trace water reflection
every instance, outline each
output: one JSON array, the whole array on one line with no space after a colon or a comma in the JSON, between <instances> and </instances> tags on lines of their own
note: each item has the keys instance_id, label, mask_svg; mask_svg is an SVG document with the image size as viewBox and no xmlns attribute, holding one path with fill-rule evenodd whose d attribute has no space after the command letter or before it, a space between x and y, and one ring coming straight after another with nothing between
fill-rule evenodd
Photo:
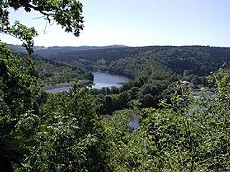
<instances>
[{"instance_id":1,"label":"water reflection","mask_svg":"<svg viewBox=\"0 0 230 172\"><path fill-rule=\"evenodd\" d=\"M123 83L126 83L130 81L131 79L127 77L119 75L117 75L101 72L95 72L93 73L94 77L94 84L93 88L100 89L103 87L110 87L114 86L117 87L121 87Z\"/></svg>"}]
</instances>

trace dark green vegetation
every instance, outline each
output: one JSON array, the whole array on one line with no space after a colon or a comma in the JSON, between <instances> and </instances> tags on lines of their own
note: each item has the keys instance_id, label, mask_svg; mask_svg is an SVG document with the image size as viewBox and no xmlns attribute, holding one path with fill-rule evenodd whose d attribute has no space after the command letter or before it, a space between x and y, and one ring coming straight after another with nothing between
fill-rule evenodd
<instances>
[{"instance_id":1,"label":"dark green vegetation","mask_svg":"<svg viewBox=\"0 0 230 172\"><path fill-rule=\"evenodd\" d=\"M95 98L95 90L91 90L75 85L71 91L67 93L49 94L42 91L36 71L33 67L33 61L26 57L19 57L11 52L5 45L1 43L1 69L0 73L1 103L1 119L0 152L1 168L9 169L17 171L229 171L229 153L230 133L229 129L230 101L230 72L226 70L219 70L209 77L210 82L215 88L215 97L209 97L204 94L198 99L193 99L191 88L175 82L170 88L170 96L163 98L159 101L158 108L142 108L139 99L132 99L129 103L129 108L114 112L109 116L101 115L101 107L98 98L106 97L107 99L119 96L124 101L130 90L124 91L113 88L114 93L106 96L98 92ZM129 122L135 115L141 118L139 127L135 132L130 128ZM130 87L131 90L139 89Z\"/></svg>"},{"instance_id":2,"label":"dark green vegetation","mask_svg":"<svg viewBox=\"0 0 230 172\"><path fill-rule=\"evenodd\" d=\"M43 59L34 59L35 61L35 69L37 73L39 78L41 79L47 89L47 87L58 86L69 85L73 85L73 83L78 81L81 80L88 80L92 81L93 79L93 74L81 67L74 67L60 63L51 60Z\"/></svg>"},{"instance_id":3,"label":"dark green vegetation","mask_svg":"<svg viewBox=\"0 0 230 172\"><path fill-rule=\"evenodd\" d=\"M0 32L6 34L13 36L19 39L23 42L23 45L29 53L34 52L32 48L34 44L33 39L37 34L37 33L34 27L29 28L23 24L18 21L16 21L12 24L10 20L10 13L9 9L12 8L15 10L17 10L21 8L27 12L36 11L40 13L49 23L54 22L63 27L66 32L72 32L75 36L79 36L80 32L83 28L83 22L82 9L83 5L78 1L72 0L73 1L65 0L61 1L53 0L48 1L44 0L0 0Z\"/></svg>"},{"instance_id":4,"label":"dark green vegetation","mask_svg":"<svg viewBox=\"0 0 230 172\"><path fill-rule=\"evenodd\" d=\"M71 52L62 49L62 53L50 56L51 52L47 54L50 59L38 59L39 52L31 58L13 52L1 41L0 46L0 171L67 171L93 171L173 171L230 171L230 93L229 48L219 48L195 46L191 47L141 47L137 48L123 47L109 47L105 48L93 47ZM15 10L22 6L27 11L33 9L38 11L47 17L52 18L67 29L65 31L72 31L77 35L82 26L81 3L74 1L24 1L18 0L16 1L0 1L1 9L0 14L1 32L12 34L24 40L28 51L31 52L32 40L35 32L17 23L11 27L8 18L8 9L11 5ZM133 81L119 89L115 87L98 90L92 90L74 83L72 90L66 93L48 94L43 89L44 84L54 84L87 78L87 70L93 69L107 71L132 77ZM211 87L215 93L214 97L206 94L205 89L198 99L194 99L192 95L193 89L177 81L181 79L192 81L196 87L205 86ZM137 117L140 119L140 127L134 131L128 123ZM42 49L43 55L47 49Z\"/></svg>"},{"instance_id":5,"label":"dark green vegetation","mask_svg":"<svg viewBox=\"0 0 230 172\"><path fill-rule=\"evenodd\" d=\"M113 111L131 107L133 101L140 101L140 107L153 107L158 108L160 100L167 97L170 92L174 82L180 80L185 80L194 84L194 88L199 88L204 86L211 87L213 86L207 82L207 76L212 72L218 70L221 66L228 69L230 66L230 48L213 47L205 46L182 46L178 47L172 46L160 46L138 47L112 46L104 47L50 47L49 48L35 47L35 58L41 56L46 57L48 62L52 62L72 69L78 73L79 71L82 73L81 77L77 77L77 79L93 79L92 74L85 72L88 71L95 71L99 70L128 76L132 78L132 82L124 85L121 89L114 88L109 89L105 88L99 91L95 91L94 94L98 95L100 101L103 105L101 108L101 113L112 114ZM67 68L66 69L62 76L56 77L55 76L48 78L49 82L45 85L50 85L51 80L56 83L68 82L72 82L77 74L71 74L71 70ZM12 50L22 51L20 47L11 45ZM56 73L60 73L57 69Z\"/></svg>"},{"instance_id":6,"label":"dark green vegetation","mask_svg":"<svg viewBox=\"0 0 230 172\"><path fill-rule=\"evenodd\" d=\"M85 68L85 70L94 71L99 70L128 76L132 78L132 82L124 85L121 89L113 88L109 89L105 88L100 91L95 91L94 94L97 94L103 106L101 108L101 113L112 114L113 111L132 107L132 102L137 100L140 104L140 107L159 107L159 102L169 94L175 81L182 80L188 81L194 84L194 88L199 88L205 86L210 87L214 86L207 82L207 76L212 72L217 70L221 67L229 69L230 65L230 48L213 47L205 46L183 46L179 47L169 46L130 47L118 46L111 46L109 47L78 47L74 49L73 47L53 47L45 49L39 49L35 50L35 54L39 55L43 55L50 60L57 61L60 63L68 64L74 68Z\"/></svg>"}]
</instances>

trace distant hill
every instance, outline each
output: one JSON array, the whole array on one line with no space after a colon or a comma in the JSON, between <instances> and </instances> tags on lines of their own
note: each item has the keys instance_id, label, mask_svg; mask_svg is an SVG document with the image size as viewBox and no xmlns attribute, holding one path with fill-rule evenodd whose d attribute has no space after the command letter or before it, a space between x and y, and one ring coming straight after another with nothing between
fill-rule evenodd
<instances>
[{"instance_id":1,"label":"distant hill","mask_svg":"<svg viewBox=\"0 0 230 172\"><path fill-rule=\"evenodd\" d=\"M133 79L128 83L124 84L120 91L120 97L123 97L127 102L122 104L127 105L128 100L135 99L140 100L142 107L158 107L158 104L162 98L170 95L170 91L175 81L184 80L192 82L195 88L200 88L204 86L212 88L212 84L208 82L207 77L212 72L214 72L221 67L230 69L230 48L202 46L152 46L138 47L116 46L97 47L85 46L79 47L34 47L35 53L33 56L38 61L36 67L39 77L48 85L67 83L68 84L77 79L93 79L92 71L105 71L111 73L119 74L131 77ZM18 46L10 45L11 49L25 54L25 50Z\"/></svg>"},{"instance_id":2,"label":"distant hill","mask_svg":"<svg viewBox=\"0 0 230 172\"><path fill-rule=\"evenodd\" d=\"M38 55L43 57L50 58L58 56L59 58L59 54L67 53L71 52L80 51L94 50L105 49L115 48L128 47L124 45L111 45L109 46L73 46L53 46L49 47L39 46L34 46L34 54ZM18 45L8 44L9 48L14 51L16 52L23 53L27 53L26 49L20 45Z\"/></svg>"},{"instance_id":3,"label":"distant hill","mask_svg":"<svg viewBox=\"0 0 230 172\"><path fill-rule=\"evenodd\" d=\"M119 60L113 61L110 65L106 65L109 71L113 71L116 73L122 73L128 75L133 75L134 71L142 66L143 69L147 68L142 63L148 64L152 64L150 65L157 67L161 67L174 73L182 75L191 75L193 74L201 76L208 75L212 72L217 70L221 67L224 67L230 69L230 48L219 47L199 46L155 46L151 47L139 47L138 51L135 55L124 58L120 58ZM136 49L131 47L130 51L134 51Z\"/></svg>"},{"instance_id":4,"label":"distant hill","mask_svg":"<svg viewBox=\"0 0 230 172\"><path fill-rule=\"evenodd\" d=\"M52 47L43 47L35 46L34 48L36 57L43 57L68 64L73 65L81 65L86 67L91 70L97 68L104 70L108 70L115 73L120 73L133 76L135 70L139 68L142 64L142 60L153 65L151 66L160 66L166 69L181 75L185 73L190 74L203 75L207 75L212 71L216 70L224 65L226 68L230 68L230 48L221 47L199 46L156 46L134 47L130 47L122 45L114 45L110 46L91 46L69 47L60 47L56 46ZM25 53L25 49L23 47L16 45L8 45L11 49L18 52ZM104 62L100 64L96 62L104 59ZM129 72L127 72L129 68Z\"/></svg>"},{"instance_id":5,"label":"distant hill","mask_svg":"<svg viewBox=\"0 0 230 172\"><path fill-rule=\"evenodd\" d=\"M143 65L141 61L144 60L144 61L148 60L148 63L154 64L154 66L160 66L171 71L182 75L185 73L189 74L204 75L208 75L211 71L215 71L224 65L226 68L230 68L230 48L221 47L199 46L156 46L134 47L127 47L96 47L85 48L71 49L63 48L61 52L53 49L55 48L50 48L50 52L43 48L35 52L39 54L39 55L59 61L74 65L78 64L83 61L83 62L91 65L96 62L100 60L104 60L106 64L101 64L103 70L107 70L108 68L112 71L116 73L119 71L119 73L127 74L128 67L132 71L139 67L141 65ZM130 65L131 63L136 64L131 66ZM42 53L46 53L43 56Z\"/></svg>"},{"instance_id":6,"label":"distant hill","mask_svg":"<svg viewBox=\"0 0 230 172\"><path fill-rule=\"evenodd\" d=\"M8 44L9 48L13 51L20 53L26 53L26 51L25 47L23 47L20 45L18 45Z\"/></svg>"}]
</instances>

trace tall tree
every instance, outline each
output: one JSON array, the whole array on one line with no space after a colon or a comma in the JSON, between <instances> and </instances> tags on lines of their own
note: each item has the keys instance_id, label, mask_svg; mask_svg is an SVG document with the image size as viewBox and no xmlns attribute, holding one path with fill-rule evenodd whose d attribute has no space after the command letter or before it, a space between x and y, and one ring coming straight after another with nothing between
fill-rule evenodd
<instances>
[{"instance_id":1,"label":"tall tree","mask_svg":"<svg viewBox=\"0 0 230 172\"><path fill-rule=\"evenodd\" d=\"M40 92L35 75L31 59L19 57L8 49L6 45L0 42L0 169L4 171L13 171L13 168L11 164L12 161L18 161L20 156L25 154L22 148L28 147L31 143L35 141L31 135L35 134L39 128L39 123L40 119L39 114L39 103L42 99L41 96L42 92ZM49 22L55 22L63 27L66 32L72 32L75 36L79 36L80 32L83 28L83 21L82 10L83 6L80 1L72 0L0 0L0 33L7 34L17 38L23 42L23 45L29 53L33 53L33 47L34 43L33 39L37 34L35 27L28 27L18 21L11 23L10 14L10 9L19 10L17 9L22 9L28 12L37 11Z\"/></svg>"},{"instance_id":2,"label":"tall tree","mask_svg":"<svg viewBox=\"0 0 230 172\"><path fill-rule=\"evenodd\" d=\"M41 93L39 88L39 84L36 78L36 73L33 68L33 63L30 58L21 58L16 54L12 53L6 45L0 42L0 146L0 168L11 169L10 161L17 161L22 153L19 147L23 144L24 140L23 137L19 136L15 129L20 120L32 113L36 116L39 110L39 100L41 97ZM28 131L32 131L33 127L32 123L28 123L27 128L24 133L28 133Z\"/></svg>"}]
</instances>

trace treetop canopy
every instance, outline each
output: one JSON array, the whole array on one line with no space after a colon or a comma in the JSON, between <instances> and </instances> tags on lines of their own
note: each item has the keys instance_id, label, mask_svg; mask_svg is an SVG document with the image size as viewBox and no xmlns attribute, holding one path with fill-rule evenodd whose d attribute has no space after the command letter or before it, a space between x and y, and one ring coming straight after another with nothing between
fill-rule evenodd
<instances>
[{"instance_id":1,"label":"treetop canopy","mask_svg":"<svg viewBox=\"0 0 230 172\"><path fill-rule=\"evenodd\" d=\"M65 29L66 32L72 32L75 36L79 36L80 32L84 28L83 21L82 10L83 6L82 3L76 0L0 0L0 33L8 34L21 40L23 44L29 53L33 52L32 48L34 44L33 38L38 35L34 27L30 28L22 24L18 21L16 21L12 24L10 21L9 14L10 14L9 9L12 8L17 11L20 8L24 9L26 12L30 12L33 10L38 12L49 22L54 21Z\"/></svg>"}]
</instances>

